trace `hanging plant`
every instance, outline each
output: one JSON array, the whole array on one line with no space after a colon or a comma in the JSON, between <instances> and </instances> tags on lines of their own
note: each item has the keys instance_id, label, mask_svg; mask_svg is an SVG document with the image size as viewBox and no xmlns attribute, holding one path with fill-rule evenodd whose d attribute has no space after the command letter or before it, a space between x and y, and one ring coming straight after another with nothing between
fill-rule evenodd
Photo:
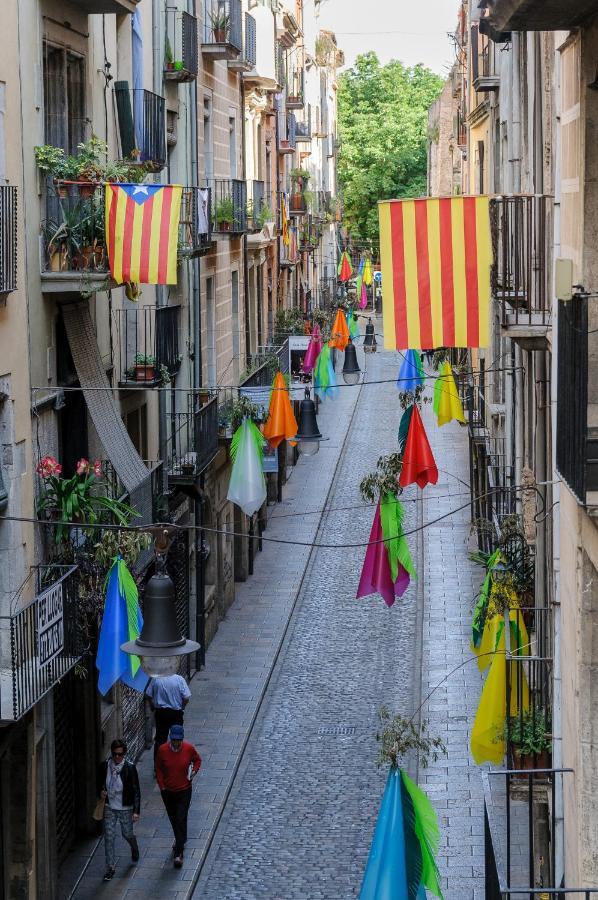
<instances>
[{"instance_id":1,"label":"hanging plant","mask_svg":"<svg viewBox=\"0 0 598 900\"><path fill-rule=\"evenodd\" d=\"M398 482L402 467L402 456L398 451L378 458L375 472L370 473L363 478L359 488L362 499L367 503L375 503L381 498L388 494L399 495L402 491Z\"/></svg>"},{"instance_id":2,"label":"hanging plant","mask_svg":"<svg viewBox=\"0 0 598 900\"><path fill-rule=\"evenodd\" d=\"M380 745L377 760L378 767L384 767L389 765L393 768L398 768L409 753L416 752L422 768L427 768L431 756L435 762L442 754L446 754L447 750L445 745L441 738L431 736L428 731L428 722L422 721L418 728L412 721L399 714L393 715L386 706L382 706L378 712L381 728L376 734L376 739Z\"/></svg>"}]
</instances>

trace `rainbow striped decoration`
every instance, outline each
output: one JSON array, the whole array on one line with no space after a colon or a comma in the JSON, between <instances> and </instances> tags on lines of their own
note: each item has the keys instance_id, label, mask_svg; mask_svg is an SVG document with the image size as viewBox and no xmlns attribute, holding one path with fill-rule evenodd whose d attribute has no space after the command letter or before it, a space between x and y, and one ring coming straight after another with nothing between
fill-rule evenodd
<instances>
[{"instance_id":1,"label":"rainbow striped decoration","mask_svg":"<svg viewBox=\"0 0 598 900\"><path fill-rule=\"evenodd\" d=\"M105 213L106 243L112 276L118 284L130 282L146 284L177 284L177 260L178 232L182 191L182 185L113 184L108 182L105 186Z\"/></svg>"},{"instance_id":2,"label":"rainbow striped decoration","mask_svg":"<svg viewBox=\"0 0 598 900\"><path fill-rule=\"evenodd\" d=\"M379 204L381 262L383 293L384 340L386 349L429 349L439 347L483 347L489 344L490 275L492 256L489 208L489 196L460 196L442 199L400 200L384 201Z\"/></svg>"}]
</instances>

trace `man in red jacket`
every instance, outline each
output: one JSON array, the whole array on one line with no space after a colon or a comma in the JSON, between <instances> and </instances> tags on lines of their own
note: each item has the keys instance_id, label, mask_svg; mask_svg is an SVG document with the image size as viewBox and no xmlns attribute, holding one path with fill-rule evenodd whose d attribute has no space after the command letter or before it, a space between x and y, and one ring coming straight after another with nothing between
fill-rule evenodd
<instances>
[{"instance_id":1,"label":"man in red jacket","mask_svg":"<svg viewBox=\"0 0 598 900\"><path fill-rule=\"evenodd\" d=\"M201 759L196 749L191 743L184 741L184 730L182 725L176 724L170 727L168 742L159 747L156 758L156 775L161 794L174 834L174 867L182 868L184 849L187 838L187 821L192 792L192 781L201 766Z\"/></svg>"}]
</instances>

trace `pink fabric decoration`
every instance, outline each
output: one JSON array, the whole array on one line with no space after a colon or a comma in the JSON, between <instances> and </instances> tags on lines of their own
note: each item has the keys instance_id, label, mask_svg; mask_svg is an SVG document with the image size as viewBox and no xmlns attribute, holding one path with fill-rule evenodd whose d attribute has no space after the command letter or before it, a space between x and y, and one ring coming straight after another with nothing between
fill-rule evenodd
<instances>
[{"instance_id":1,"label":"pink fabric decoration","mask_svg":"<svg viewBox=\"0 0 598 900\"><path fill-rule=\"evenodd\" d=\"M389 608L393 605L397 597L401 597L409 587L410 577L406 570L400 564L397 580L393 584L388 554L384 542L380 514L380 500L377 505L356 597L358 599L377 593L381 596Z\"/></svg>"}]
</instances>

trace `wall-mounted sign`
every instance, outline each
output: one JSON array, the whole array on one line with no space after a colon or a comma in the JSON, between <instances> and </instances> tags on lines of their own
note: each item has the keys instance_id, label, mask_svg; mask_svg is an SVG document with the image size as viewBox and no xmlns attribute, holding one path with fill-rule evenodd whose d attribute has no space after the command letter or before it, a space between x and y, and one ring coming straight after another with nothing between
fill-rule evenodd
<instances>
[{"instance_id":1,"label":"wall-mounted sign","mask_svg":"<svg viewBox=\"0 0 598 900\"><path fill-rule=\"evenodd\" d=\"M37 598L37 653L39 666L45 666L62 652L64 644L63 595L63 582L61 581L48 589Z\"/></svg>"}]
</instances>

